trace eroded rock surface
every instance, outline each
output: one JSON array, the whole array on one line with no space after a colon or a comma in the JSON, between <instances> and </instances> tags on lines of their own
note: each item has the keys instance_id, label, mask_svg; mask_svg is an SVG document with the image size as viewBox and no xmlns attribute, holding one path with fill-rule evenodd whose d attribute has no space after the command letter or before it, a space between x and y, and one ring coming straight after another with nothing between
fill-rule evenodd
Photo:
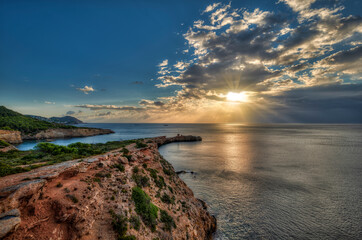
<instances>
[{"instance_id":1,"label":"eroded rock surface","mask_svg":"<svg viewBox=\"0 0 362 240\"><path fill-rule=\"evenodd\" d=\"M206 203L194 197L193 193L177 175L171 165L158 153L158 146L175 141L198 141L202 138L187 136L178 136L174 138L161 137L143 140L145 147L137 148L135 144L130 144L125 149L118 149L99 156L65 162L50 166L40 168L24 173L7 176L0 179L0 212L7 212L17 208L21 213L21 222L6 234L6 239L117 239L117 234L112 225L112 216L110 212L124 216L128 219L135 218L141 219L138 231L128 220L127 236L133 235L138 239L210 239L216 227L216 219L208 213ZM136 212L135 203L132 199L132 190L139 178L148 179L146 184L142 186L142 190L150 197L150 201L160 209L164 210L173 220L176 226L170 228L161 219L159 210L155 230L151 229Z\"/></svg>"},{"instance_id":2,"label":"eroded rock surface","mask_svg":"<svg viewBox=\"0 0 362 240\"><path fill-rule=\"evenodd\" d=\"M0 139L12 144L17 144L22 142L21 133L20 131L1 130L0 130Z\"/></svg>"}]
</instances>

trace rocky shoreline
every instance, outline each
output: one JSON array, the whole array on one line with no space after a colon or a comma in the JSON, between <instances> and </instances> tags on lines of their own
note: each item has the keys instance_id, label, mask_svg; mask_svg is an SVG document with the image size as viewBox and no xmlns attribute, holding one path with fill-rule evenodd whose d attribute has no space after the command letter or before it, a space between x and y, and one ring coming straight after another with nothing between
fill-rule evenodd
<instances>
[{"instance_id":1,"label":"rocky shoreline","mask_svg":"<svg viewBox=\"0 0 362 240\"><path fill-rule=\"evenodd\" d=\"M11 239L121 239L114 225L115 215L119 219L125 219L127 239L211 239L216 229L216 219L208 213L206 203L194 197L193 193L178 176L172 166L158 153L158 147L168 143L186 141L201 141L201 137L179 135L173 138L159 137L142 140L144 146L140 147L133 143L122 149L116 149L103 155L65 162L54 165L39 168L28 172L7 176L0 179L0 238ZM140 211L134 198L135 190L143 192L149 204L154 205L159 210L152 228ZM139 219L136 228L134 219Z\"/></svg>"},{"instance_id":2,"label":"rocky shoreline","mask_svg":"<svg viewBox=\"0 0 362 240\"><path fill-rule=\"evenodd\" d=\"M49 129L41 131L35 134L23 134L19 131L0 130L0 139L12 144L18 144L26 140L37 140L52 139L63 138L84 137L93 136L97 135L110 134L115 132L109 129L89 128L77 128L67 129L57 128L55 129Z\"/></svg>"}]
</instances>

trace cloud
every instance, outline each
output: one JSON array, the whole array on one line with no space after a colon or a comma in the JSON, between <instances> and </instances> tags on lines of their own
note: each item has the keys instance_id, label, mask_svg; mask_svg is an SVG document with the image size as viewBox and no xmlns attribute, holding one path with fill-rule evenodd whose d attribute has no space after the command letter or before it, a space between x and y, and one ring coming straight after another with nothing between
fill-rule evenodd
<instances>
[{"instance_id":1,"label":"cloud","mask_svg":"<svg viewBox=\"0 0 362 240\"><path fill-rule=\"evenodd\" d=\"M77 90L81 91L86 94L91 93L89 92L93 92L96 90L91 86L86 86L88 85L84 86L83 88L77 88Z\"/></svg>"},{"instance_id":2,"label":"cloud","mask_svg":"<svg viewBox=\"0 0 362 240\"><path fill-rule=\"evenodd\" d=\"M55 102L47 101L43 102L46 104L55 104Z\"/></svg>"},{"instance_id":3,"label":"cloud","mask_svg":"<svg viewBox=\"0 0 362 240\"><path fill-rule=\"evenodd\" d=\"M202 12L204 13L211 12L212 11L222 3L213 3L215 4L208 5L204 11Z\"/></svg>"},{"instance_id":4,"label":"cloud","mask_svg":"<svg viewBox=\"0 0 362 240\"><path fill-rule=\"evenodd\" d=\"M73 111L68 111L67 110L66 115L74 115L76 113Z\"/></svg>"},{"instance_id":5,"label":"cloud","mask_svg":"<svg viewBox=\"0 0 362 240\"><path fill-rule=\"evenodd\" d=\"M87 108L93 110L97 110L108 109L112 110L127 111L143 111L146 109L142 108L129 106L125 106L107 105L99 105L85 104L83 105L74 105L74 107L85 108Z\"/></svg>"},{"instance_id":6,"label":"cloud","mask_svg":"<svg viewBox=\"0 0 362 240\"><path fill-rule=\"evenodd\" d=\"M161 101L157 101L147 100L144 99L139 102L140 105L149 106L154 106L161 107L165 105L165 103Z\"/></svg>"},{"instance_id":7,"label":"cloud","mask_svg":"<svg viewBox=\"0 0 362 240\"><path fill-rule=\"evenodd\" d=\"M166 59L159 64L157 65L160 67L164 67L168 65L168 59Z\"/></svg>"},{"instance_id":8,"label":"cloud","mask_svg":"<svg viewBox=\"0 0 362 240\"><path fill-rule=\"evenodd\" d=\"M293 9L293 11L298 12L302 11L303 10L308 9L311 5L311 4L315 2L317 0L302 0L304 1L296 0L281 0L278 2L283 2L287 4L287 5Z\"/></svg>"},{"instance_id":9,"label":"cloud","mask_svg":"<svg viewBox=\"0 0 362 240\"><path fill-rule=\"evenodd\" d=\"M105 109L126 110L125 115L132 111L142 113L136 116L154 120L178 118L187 121L296 121L322 121L324 117L340 123L344 115L334 116L343 113L351 122L362 121L357 109L362 107L360 95L362 72L360 65L362 53L362 16L344 15L344 7L334 2L322 1L315 5L315 0L300 1L296 0L281 0L276 4L284 4L289 7L282 13L276 7L274 11L260 9L235 9L229 4L215 3L208 6L202 13L202 19L196 19L182 36L186 42L187 49L183 51L183 58L171 63L167 59L158 64L159 69L156 87L165 88L172 86L177 89L173 95L161 97L155 101L144 99L139 101L139 107L92 105L85 105L91 109ZM248 102L230 106L227 102L225 96L229 92L247 92L250 99Z\"/></svg>"},{"instance_id":10,"label":"cloud","mask_svg":"<svg viewBox=\"0 0 362 240\"><path fill-rule=\"evenodd\" d=\"M109 116L113 114L110 112L106 112L104 113L98 113L97 116Z\"/></svg>"}]
</instances>

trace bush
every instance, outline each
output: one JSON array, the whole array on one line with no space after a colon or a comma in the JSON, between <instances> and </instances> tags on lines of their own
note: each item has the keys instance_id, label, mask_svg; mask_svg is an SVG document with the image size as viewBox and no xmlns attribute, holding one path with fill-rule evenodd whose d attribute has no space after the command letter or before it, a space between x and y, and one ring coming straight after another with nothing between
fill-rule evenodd
<instances>
[{"instance_id":1,"label":"bush","mask_svg":"<svg viewBox=\"0 0 362 240\"><path fill-rule=\"evenodd\" d=\"M113 210L110 210L110 213L112 217L112 226L113 228L116 232L119 240L122 239L124 239L125 235L127 232L128 228L127 219L125 216L117 214L115 214Z\"/></svg>"},{"instance_id":2,"label":"bush","mask_svg":"<svg viewBox=\"0 0 362 240\"><path fill-rule=\"evenodd\" d=\"M134 187L132 190L132 199L134 202L136 207L136 211L141 217L144 223L151 228L152 231L155 231L157 223L156 218L157 220L158 214L158 207L151 203L151 199L150 198L142 189L138 187Z\"/></svg>"},{"instance_id":3,"label":"bush","mask_svg":"<svg viewBox=\"0 0 362 240\"><path fill-rule=\"evenodd\" d=\"M146 144L142 142L138 141L137 143L136 141L136 148L142 148L147 147L147 144Z\"/></svg>"},{"instance_id":4,"label":"bush","mask_svg":"<svg viewBox=\"0 0 362 240\"><path fill-rule=\"evenodd\" d=\"M173 205L174 201L168 194L164 193L161 198L161 201L165 203L170 204L172 203Z\"/></svg>"},{"instance_id":5,"label":"bush","mask_svg":"<svg viewBox=\"0 0 362 240\"><path fill-rule=\"evenodd\" d=\"M127 148L124 148L120 151L123 152L126 156L129 152L129 150Z\"/></svg>"},{"instance_id":6,"label":"bush","mask_svg":"<svg viewBox=\"0 0 362 240\"><path fill-rule=\"evenodd\" d=\"M6 147L11 145L5 141L0 139L0 147Z\"/></svg>"},{"instance_id":7,"label":"bush","mask_svg":"<svg viewBox=\"0 0 362 240\"><path fill-rule=\"evenodd\" d=\"M119 170L119 171L124 172L125 171L125 167L121 164L117 164L113 166Z\"/></svg>"},{"instance_id":8,"label":"bush","mask_svg":"<svg viewBox=\"0 0 362 240\"><path fill-rule=\"evenodd\" d=\"M140 220L138 216L132 216L129 220L130 223L134 229L138 231L140 228Z\"/></svg>"},{"instance_id":9,"label":"bush","mask_svg":"<svg viewBox=\"0 0 362 240\"><path fill-rule=\"evenodd\" d=\"M137 174L133 174L133 176L132 177L135 182L136 182L137 186L141 187L145 187L149 185L149 178L146 176L139 175Z\"/></svg>"},{"instance_id":10,"label":"bush","mask_svg":"<svg viewBox=\"0 0 362 240\"><path fill-rule=\"evenodd\" d=\"M172 230L172 227L176 228L176 225L172 217L165 211L161 209L160 212L161 218L160 216L161 223L162 221L165 225L165 230L170 231Z\"/></svg>"},{"instance_id":11,"label":"bush","mask_svg":"<svg viewBox=\"0 0 362 240\"><path fill-rule=\"evenodd\" d=\"M136 165L133 169L133 173L138 173L139 171L138 165L137 167Z\"/></svg>"}]
</instances>

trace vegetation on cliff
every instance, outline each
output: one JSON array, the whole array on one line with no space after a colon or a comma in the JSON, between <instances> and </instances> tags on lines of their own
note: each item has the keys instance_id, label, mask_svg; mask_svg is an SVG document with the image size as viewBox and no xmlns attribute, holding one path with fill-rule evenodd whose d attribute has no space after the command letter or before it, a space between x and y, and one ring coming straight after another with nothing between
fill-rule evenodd
<instances>
[{"instance_id":1,"label":"vegetation on cliff","mask_svg":"<svg viewBox=\"0 0 362 240\"><path fill-rule=\"evenodd\" d=\"M128 140L126 141L111 141L106 143L90 144L81 143L79 142L71 144L67 146L62 146L50 143L43 142L38 144L34 150L24 151L17 151L15 150L7 152L0 152L0 177L21 172L25 172L42 166L49 165L69 160L81 158L99 154L102 154L114 149L121 148L138 141L134 140Z\"/></svg>"},{"instance_id":2,"label":"vegetation on cliff","mask_svg":"<svg viewBox=\"0 0 362 240\"><path fill-rule=\"evenodd\" d=\"M0 106L0 129L7 130L17 130L24 134L34 134L40 131L49 129L54 128L58 128L71 129L77 127L62 124L49 122L32 118L11 110L3 106Z\"/></svg>"}]
</instances>

